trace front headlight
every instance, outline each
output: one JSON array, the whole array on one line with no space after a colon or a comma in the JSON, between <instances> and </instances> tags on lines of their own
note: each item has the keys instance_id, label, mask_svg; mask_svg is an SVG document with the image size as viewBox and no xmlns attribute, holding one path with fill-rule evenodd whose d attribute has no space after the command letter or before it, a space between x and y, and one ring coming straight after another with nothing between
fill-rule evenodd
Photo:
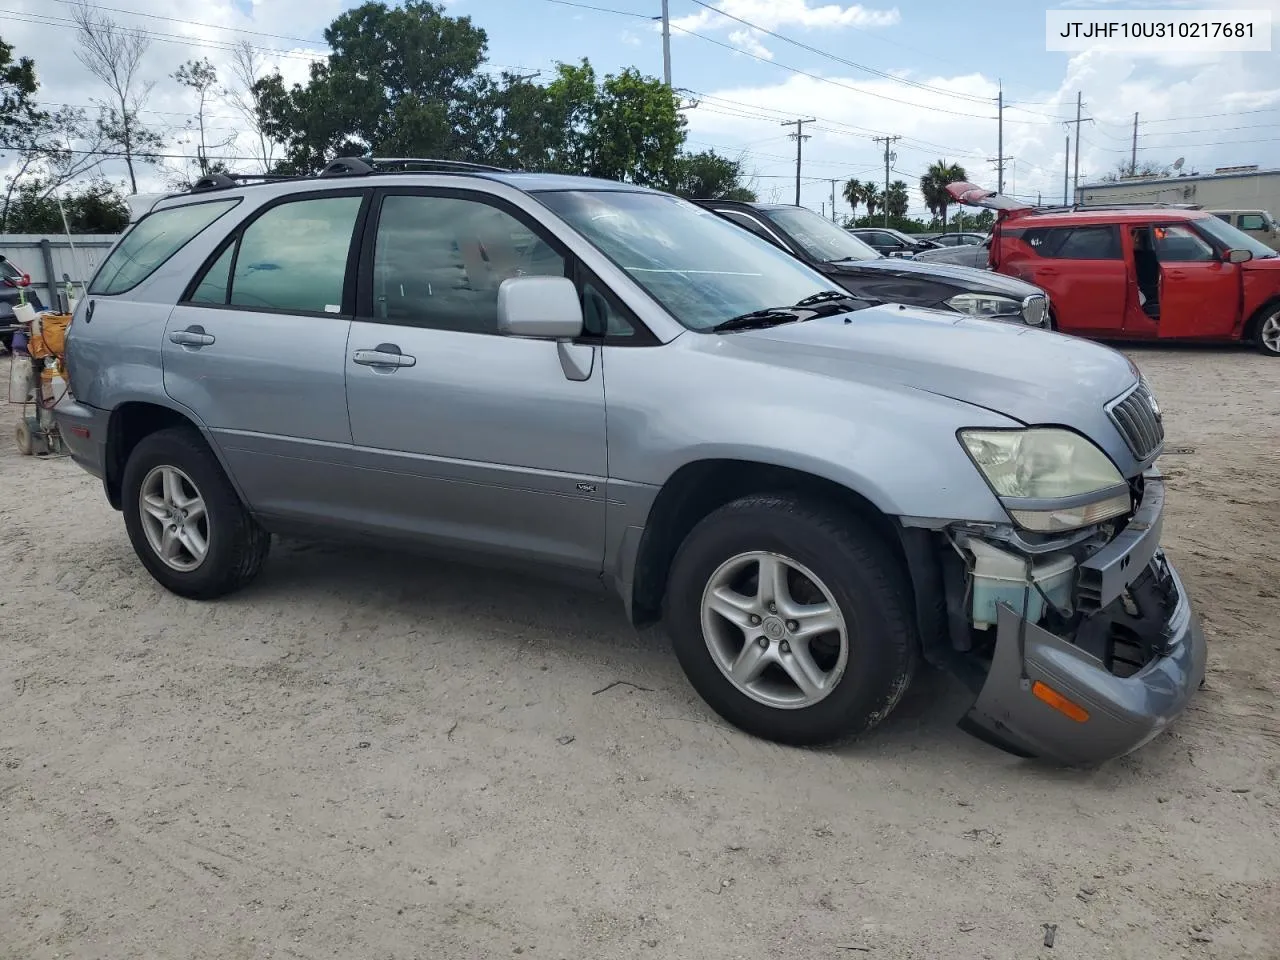
<instances>
[{"instance_id":1,"label":"front headlight","mask_svg":"<svg viewBox=\"0 0 1280 960\"><path fill-rule=\"evenodd\" d=\"M1012 298L994 295L973 293L961 293L945 301L946 305L957 311L978 317L988 317L1018 315L1022 308L1022 302Z\"/></svg>"},{"instance_id":2,"label":"front headlight","mask_svg":"<svg viewBox=\"0 0 1280 960\"><path fill-rule=\"evenodd\" d=\"M1127 512L1131 508L1130 490L1116 467L1098 447L1080 435L1060 428L1034 428L1023 430L964 430L958 435L968 453L1018 525L1037 532L1053 533L1093 525Z\"/></svg>"}]
</instances>

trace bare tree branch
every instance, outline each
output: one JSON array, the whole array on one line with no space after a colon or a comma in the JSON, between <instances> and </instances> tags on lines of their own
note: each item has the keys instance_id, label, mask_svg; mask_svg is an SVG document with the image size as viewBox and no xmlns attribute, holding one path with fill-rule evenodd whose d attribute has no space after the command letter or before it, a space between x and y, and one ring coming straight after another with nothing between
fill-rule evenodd
<instances>
[{"instance_id":1,"label":"bare tree branch","mask_svg":"<svg viewBox=\"0 0 1280 960\"><path fill-rule=\"evenodd\" d=\"M275 144L264 130L262 100L258 83L266 74L266 61L247 40L241 40L232 48L231 69L237 85L224 90L225 97L242 115L257 142L255 148L255 159L261 164L263 173L268 173L275 162Z\"/></svg>"},{"instance_id":2,"label":"bare tree branch","mask_svg":"<svg viewBox=\"0 0 1280 960\"><path fill-rule=\"evenodd\" d=\"M71 14L77 29L77 57L89 72L108 88L109 95L105 102L97 101L104 111L100 124L102 134L112 146L118 146L124 155L132 193L137 193L136 161L151 162L149 157L161 144L161 138L142 123L139 116L154 86L139 79L140 64L150 45L150 38L140 29L126 27L106 16L96 13L86 0L71 5Z\"/></svg>"}]
</instances>

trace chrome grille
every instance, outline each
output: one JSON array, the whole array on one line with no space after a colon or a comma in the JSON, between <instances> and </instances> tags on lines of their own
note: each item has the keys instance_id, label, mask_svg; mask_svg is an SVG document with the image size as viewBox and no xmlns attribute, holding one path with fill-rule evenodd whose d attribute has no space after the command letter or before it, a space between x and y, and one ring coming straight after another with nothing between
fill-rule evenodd
<instances>
[{"instance_id":1,"label":"chrome grille","mask_svg":"<svg viewBox=\"0 0 1280 960\"><path fill-rule=\"evenodd\" d=\"M1160 411L1153 394L1145 380L1141 380L1135 388L1111 403L1108 408L1108 414L1119 430L1130 450L1138 460L1146 460L1158 451L1164 440L1164 428Z\"/></svg>"},{"instance_id":2,"label":"chrome grille","mask_svg":"<svg viewBox=\"0 0 1280 960\"><path fill-rule=\"evenodd\" d=\"M1021 311L1024 322L1028 325L1039 327L1043 325L1046 319L1047 305L1045 297L1038 295L1031 295L1023 300Z\"/></svg>"}]
</instances>

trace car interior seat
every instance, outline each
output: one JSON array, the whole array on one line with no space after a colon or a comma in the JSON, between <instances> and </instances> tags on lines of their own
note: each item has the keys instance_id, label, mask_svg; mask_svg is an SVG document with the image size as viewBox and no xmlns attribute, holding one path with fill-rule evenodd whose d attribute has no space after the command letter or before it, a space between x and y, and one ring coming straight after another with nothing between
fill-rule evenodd
<instances>
[{"instance_id":1,"label":"car interior seat","mask_svg":"<svg viewBox=\"0 0 1280 960\"><path fill-rule=\"evenodd\" d=\"M1132 230L1135 270L1142 308L1147 315L1157 320L1160 312L1159 298L1160 282L1160 265L1156 254L1152 247L1151 233L1149 228L1141 227Z\"/></svg>"}]
</instances>

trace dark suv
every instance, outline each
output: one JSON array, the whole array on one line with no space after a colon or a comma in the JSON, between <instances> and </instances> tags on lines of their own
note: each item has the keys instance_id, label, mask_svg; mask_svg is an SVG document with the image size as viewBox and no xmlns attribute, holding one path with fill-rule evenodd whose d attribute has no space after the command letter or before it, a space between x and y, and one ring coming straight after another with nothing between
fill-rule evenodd
<instances>
[{"instance_id":1,"label":"dark suv","mask_svg":"<svg viewBox=\"0 0 1280 960\"><path fill-rule=\"evenodd\" d=\"M982 318L1025 323L1037 327L1049 327L1049 302L1042 289L1017 279L967 267L933 262L926 264L882 256L857 237L804 207L715 200L698 203L791 253L856 296L882 303L897 303L951 311Z\"/></svg>"},{"instance_id":2,"label":"dark suv","mask_svg":"<svg viewBox=\"0 0 1280 960\"><path fill-rule=\"evenodd\" d=\"M36 293L29 289L30 277L4 257L0 255L0 342L6 350L10 348L16 323L13 307L18 303L23 290L26 287L25 300L38 311L44 309Z\"/></svg>"}]
</instances>

